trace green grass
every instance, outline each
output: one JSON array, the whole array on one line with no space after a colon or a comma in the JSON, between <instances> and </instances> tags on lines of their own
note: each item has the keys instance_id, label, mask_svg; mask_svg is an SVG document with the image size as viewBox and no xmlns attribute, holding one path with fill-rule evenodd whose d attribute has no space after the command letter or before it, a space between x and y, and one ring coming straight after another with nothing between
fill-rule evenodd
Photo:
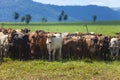
<instances>
[{"instance_id":1,"label":"green grass","mask_svg":"<svg viewBox=\"0 0 120 80\"><path fill-rule=\"evenodd\" d=\"M71 61L66 61L56 62L58 61L52 62L44 61L40 60L26 61L17 61L7 60L1 65L0 66L0 80L120 80L120 62L118 61L111 62L107 62L99 61L101 62L95 61L91 62L93 63L88 63L83 60Z\"/></svg>"},{"instance_id":2,"label":"green grass","mask_svg":"<svg viewBox=\"0 0 120 80\"><path fill-rule=\"evenodd\" d=\"M7 23L3 26L6 28L11 28L16 29L27 28L31 30L32 31L39 30L43 30L51 32L71 32L69 33L79 32L86 33L87 31L86 32L86 28L83 24L85 23L79 23L75 22L77 23L32 23L28 25L23 24L21 23L16 24L18 25L14 25L14 23ZM102 23L91 24L87 25L89 32L92 32L101 33L105 35L115 35L116 32L120 32L120 24L118 25L116 21L116 26L114 22L113 24L111 23L109 24L101 22ZM87 22L86 24L88 24Z\"/></svg>"},{"instance_id":3,"label":"green grass","mask_svg":"<svg viewBox=\"0 0 120 80\"><path fill-rule=\"evenodd\" d=\"M0 80L120 80L120 62L118 61L109 62L99 61L94 61L91 63L84 60L70 61L50 62L41 60L23 61L13 61L9 59L5 59L3 63L0 66ZM43 30L53 32L71 32L69 33L80 32L84 33L86 32L86 28L82 25L84 24L88 24L88 28L89 32L92 32L101 33L105 35L115 35L116 32L120 32L120 26L119 22L98 22L95 24L89 23L91 22L83 23L75 22L77 23L32 23L28 25L22 24L24 23L19 23L16 25L13 24L15 23L5 23L4 27L7 28L20 29L27 28L31 30L32 31L39 30Z\"/></svg>"}]
</instances>

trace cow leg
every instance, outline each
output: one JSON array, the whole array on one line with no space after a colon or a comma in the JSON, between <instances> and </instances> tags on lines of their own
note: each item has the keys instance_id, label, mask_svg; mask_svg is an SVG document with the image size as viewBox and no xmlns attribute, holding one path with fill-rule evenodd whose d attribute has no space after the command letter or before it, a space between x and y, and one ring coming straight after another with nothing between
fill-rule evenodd
<instances>
[{"instance_id":1,"label":"cow leg","mask_svg":"<svg viewBox=\"0 0 120 80\"><path fill-rule=\"evenodd\" d=\"M50 50L48 51L49 55L49 61L51 61L51 51Z\"/></svg>"},{"instance_id":2,"label":"cow leg","mask_svg":"<svg viewBox=\"0 0 120 80\"><path fill-rule=\"evenodd\" d=\"M3 60L1 50L0 53L0 65L1 65Z\"/></svg>"},{"instance_id":3,"label":"cow leg","mask_svg":"<svg viewBox=\"0 0 120 80\"><path fill-rule=\"evenodd\" d=\"M116 50L116 56L118 56L119 52L119 48L117 49Z\"/></svg>"},{"instance_id":4,"label":"cow leg","mask_svg":"<svg viewBox=\"0 0 120 80\"><path fill-rule=\"evenodd\" d=\"M116 49L116 59L118 59L119 53L119 49L120 48Z\"/></svg>"},{"instance_id":5,"label":"cow leg","mask_svg":"<svg viewBox=\"0 0 120 80\"><path fill-rule=\"evenodd\" d=\"M111 58L113 58L113 50L111 48L110 53Z\"/></svg>"},{"instance_id":6,"label":"cow leg","mask_svg":"<svg viewBox=\"0 0 120 80\"><path fill-rule=\"evenodd\" d=\"M0 51L1 56L0 54L1 60L0 58L1 61L0 62L3 62L3 58L4 54L3 56L3 50Z\"/></svg>"},{"instance_id":7,"label":"cow leg","mask_svg":"<svg viewBox=\"0 0 120 80\"><path fill-rule=\"evenodd\" d=\"M61 60L61 47L59 50L59 60Z\"/></svg>"},{"instance_id":8,"label":"cow leg","mask_svg":"<svg viewBox=\"0 0 120 80\"><path fill-rule=\"evenodd\" d=\"M20 49L18 50L19 58L20 62L23 58L22 59L22 54L25 54L23 53L22 52L22 48L18 48Z\"/></svg>"},{"instance_id":9,"label":"cow leg","mask_svg":"<svg viewBox=\"0 0 120 80\"><path fill-rule=\"evenodd\" d=\"M113 51L111 53L111 58L112 60L116 59L116 53L117 52Z\"/></svg>"},{"instance_id":10,"label":"cow leg","mask_svg":"<svg viewBox=\"0 0 120 80\"><path fill-rule=\"evenodd\" d=\"M53 56L53 62L55 59L55 50L54 48L53 52L52 56L53 54L52 58Z\"/></svg>"}]
</instances>

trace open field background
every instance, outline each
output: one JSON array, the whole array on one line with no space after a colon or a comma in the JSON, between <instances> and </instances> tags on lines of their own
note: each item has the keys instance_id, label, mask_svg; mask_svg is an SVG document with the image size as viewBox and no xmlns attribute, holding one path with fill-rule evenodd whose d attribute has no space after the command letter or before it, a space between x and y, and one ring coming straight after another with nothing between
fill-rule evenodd
<instances>
[{"instance_id":1,"label":"open field background","mask_svg":"<svg viewBox=\"0 0 120 80\"><path fill-rule=\"evenodd\" d=\"M79 32L86 33L87 31L85 25L87 25L89 33L90 32L92 32L101 33L105 35L115 35L116 32L120 32L120 21L112 21L114 22L110 21L105 21L107 22L97 22L94 24L91 22L70 22L72 23L65 22L67 23L63 22L59 23L58 22L52 23L54 22L44 23L31 23L28 25L27 25L24 23L16 23L16 25L13 23L4 23L4 27L7 28L19 29L23 28L27 28L31 30L32 31L39 30L43 30L53 32L71 32L69 33Z\"/></svg>"},{"instance_id":2,"label":"open field background","mask_svg":"<svg viewBox=\"0 0 120 80\"><path fill-rule=\"evenodd\" d=\"M0 66L0 80L120 80L120 62L118 61L107 62L103 61L92 61L88 59L84 60L70 61L72 60L67 61L63 61L65 60L58 62L59 61L51 62L41 60L19 61L14 61L8 58L5 58L3 63ZM48 23L31 23L28 25L27 25L23 23L16 23L16 25L13 23L4 23L4 27L7 28L19 29L23 28L27 28L31 30L32 31L39 30L43 30L52 32L72 32L70 33L76 32L80 32L84 33L86 32L86 28L84 25L84 24L88 24L87 25L89 32L94 32L101 33L105 35L115 35L116 32L120 32L120 20L119 22L115 21L117 22L98 22L95 24L87 22L87 23ZM1 22L0 24L2 24Z\"/></svg>"}]
</instances>

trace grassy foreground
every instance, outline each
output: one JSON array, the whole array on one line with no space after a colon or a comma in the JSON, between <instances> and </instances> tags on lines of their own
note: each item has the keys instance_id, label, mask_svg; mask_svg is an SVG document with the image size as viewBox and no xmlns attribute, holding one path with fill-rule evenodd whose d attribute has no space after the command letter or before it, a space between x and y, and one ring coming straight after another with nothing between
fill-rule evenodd
<instances>
[{"instance_id":1,"label":"grassy foreground","mask_svg":"<svg viewBox=\"0 0 120 80\"><path fill-rule=\"evenodd\" d=\"M44 61L40 60L26 61L19 61L5 60L5 62L1 65L0 66L0 80L120 80L120 62L116 61L112 62L106 62L102 61L98 62L99 61L94 61L91 63L84 61L86 60L70 61L66 61L56 62L58 61L52 62Z\"/></svg>"}]
</instances>

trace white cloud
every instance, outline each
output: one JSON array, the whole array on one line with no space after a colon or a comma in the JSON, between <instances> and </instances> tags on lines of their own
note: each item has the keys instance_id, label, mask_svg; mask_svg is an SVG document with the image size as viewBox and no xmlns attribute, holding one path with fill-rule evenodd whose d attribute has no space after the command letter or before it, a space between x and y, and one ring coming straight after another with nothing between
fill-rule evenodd
<instances>
[{"instance_id":1,"label":"white cloud","mask_svg":"<svg viewBox=\"0 0 120 80\"><path fill-rule=\"evenodd\" d=\"M90 2L91 5L97 5L104 6L104 3L100 2L102 1L99 1L95 2Z\"/></svg>"},{"instance_id":2,"label":"white cloud","mask_svg":"<svg viewBox=\"0 0 120 80\"><path fill-rule=\"evenodd\" d=\"M120 7L120 0L32 0L35 1L43 3L48 4L63 5L90 5L90 4L102 6L115 7Z\"/></svg>"}]
</instances>

